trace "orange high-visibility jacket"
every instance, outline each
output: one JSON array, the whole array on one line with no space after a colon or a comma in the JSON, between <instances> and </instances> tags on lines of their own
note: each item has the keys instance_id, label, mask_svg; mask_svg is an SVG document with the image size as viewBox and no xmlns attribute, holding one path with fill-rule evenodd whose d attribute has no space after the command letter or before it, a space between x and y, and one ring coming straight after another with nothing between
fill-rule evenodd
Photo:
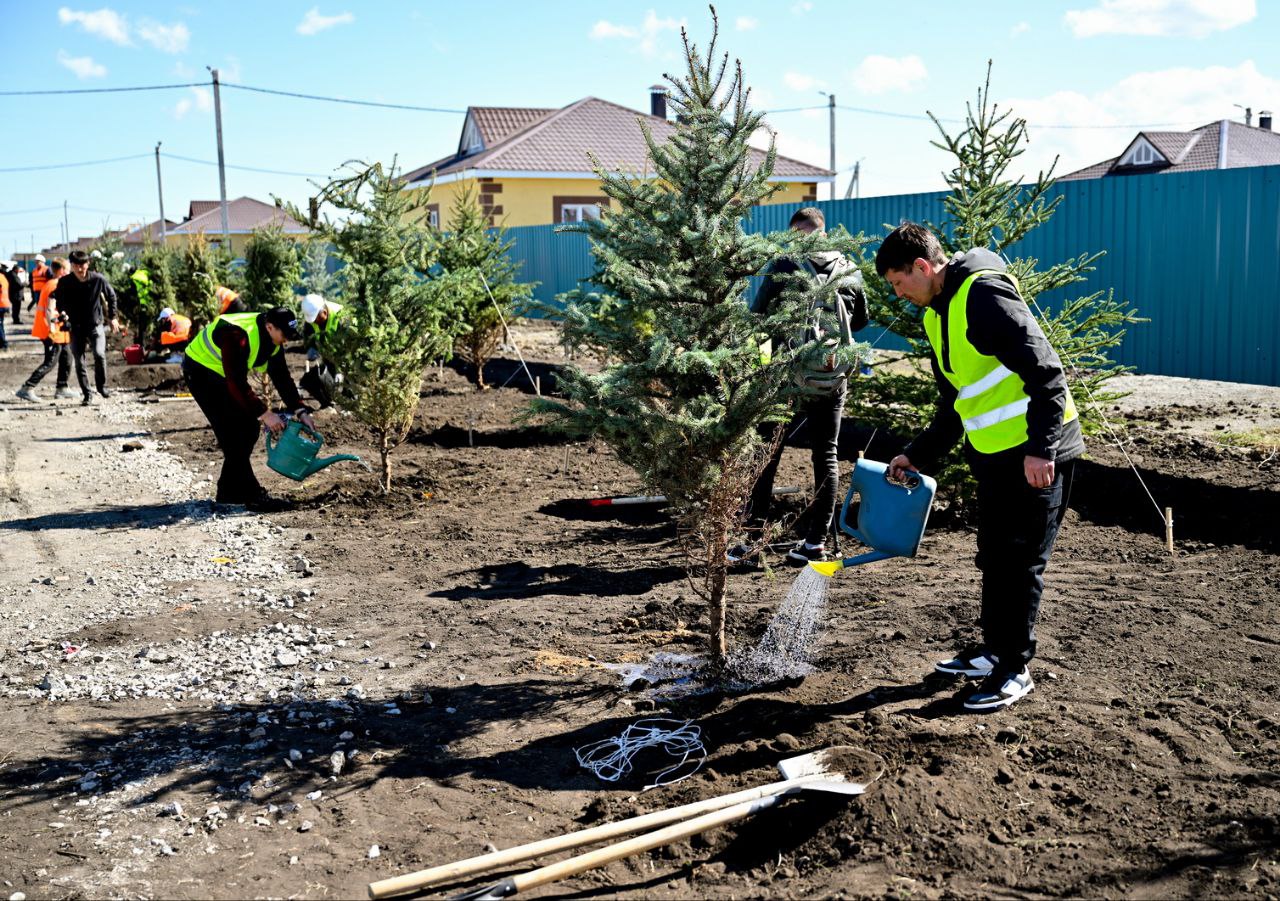
<instances>
[{"instance_id":1,"label":"orange high-visibility jacket","mask_svg":"<svg viewBox=\"0 0 1280 901\"><path fill-rule=\"evenodd\" d=\"M51 322L48 315L50 306L50 296L58 284L58 279L54 277L48 277L41 290L31 333L35 337L42 340L48 338L56 344L64 344L69 342L69 332L64 328L55 322Z\"/></svg>"},{"instance_id":2,"label":"orange high-visibility jacket","mask_svg":"<svg viewBox=\"0 0 1280 901\"><path fill-rule=\"evenodd\" d=\"M225 314L230 306L238 299L238 294L230 289L223 286L217 286L215 290L215 297L220 303L220 314Z\"/></svg>"},{"instance_id":3,"label":"orange high-visibility jacket","mask_svg":"<svg viewBox=\"0 0 1280 901\"><path fill-rule=\"evenodd\" d=\"M192 320L187 317L175 313L169 317L169 327L160 335L160 342L162 346L186 342L190 339Z\"/></svg>"},{"instance_id":4,"label":"orange high-visibility jacket","mask_svg":"<svg viewBox=\"0 0 1280 901\"><path fill-rule=\"evenodd\" d=\"M31 288L34 294L38 297L50 277L50 268L44 263L39 263L31 273L30 280Z\"/></svg>"},{"instance_id":5,"label":"orange high-visibility jacket","mask_svg":"<svg viewBox=\"0 0 1280 901\"><path fill-rule=\"evenodd\" d=\"M0 275L0 310L8 310L11 306L9 295L9 290L8 279Z\"/></svg>"}]
</instances>

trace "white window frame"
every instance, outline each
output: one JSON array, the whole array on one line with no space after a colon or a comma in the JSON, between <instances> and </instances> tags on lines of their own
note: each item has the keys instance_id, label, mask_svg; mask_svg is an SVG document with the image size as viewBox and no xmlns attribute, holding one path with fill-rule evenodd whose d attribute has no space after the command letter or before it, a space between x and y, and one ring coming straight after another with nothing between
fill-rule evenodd
<instances>
[{"instance_id":1,"label":"white window frame","mask_svg":"<svg viewBox=\"0 0 1280 901\"><path fill-rule=\"evenodd\" d=\"M1161 163L1168 163L1167 158L1156 149L1147 139L1139 137L1120 160L1118 167L1146 167Z\"/></svg>"},{"instance_id":2,"label":"white window frame","mask_svg":"<svg viewBox=\"0 0 1280 901\"><path fill-rule=\"evenodd\" d=\"M579 223L592 219L599 219L601 215L601 204L587 203L566 203L561 205L560 212L560 224ZM585 211L592 211L589 216L583 217Z\"/></svg>"},{"instance_id":3,"label":"white window frame","mask_svg":"<svg viewBox=\"0 0 1280 901\"><path fill-rule=\"evenodd\" d=\"M428 225L432 228L439 229L439 209L428 209L427 218Z\"/></svg>"}]
</instances>

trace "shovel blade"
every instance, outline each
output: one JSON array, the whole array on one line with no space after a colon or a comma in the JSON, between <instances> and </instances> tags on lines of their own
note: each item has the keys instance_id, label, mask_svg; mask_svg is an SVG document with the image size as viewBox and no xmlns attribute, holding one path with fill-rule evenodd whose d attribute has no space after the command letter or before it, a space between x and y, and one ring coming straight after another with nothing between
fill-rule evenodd
<instances>
[{"instance_id":1,"label":"shovel blade","mask_svg":"<svg viewBox=\"0 0 1280 901\"><path fill-rule=\"evenodd\" d=\"M845 768L870 756L866 752L851 746L838 745L779 761L778 768L785 780L806 779L800 787L805 791L815 790L850 795L864 794L867 787L864 783L852 781L852 774L845 772ZM861 771L865 765L856 767Z\"/></svg>"}]
</instances>

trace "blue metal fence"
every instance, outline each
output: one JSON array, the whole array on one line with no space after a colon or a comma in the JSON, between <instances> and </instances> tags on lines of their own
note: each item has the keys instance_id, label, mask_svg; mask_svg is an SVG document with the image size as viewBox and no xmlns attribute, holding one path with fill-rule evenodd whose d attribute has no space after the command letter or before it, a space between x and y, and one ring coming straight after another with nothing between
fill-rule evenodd
<instances>
[{"instance_id":1,"label":"blue metal fence","mask_svg":"<svg viewBox=\"0 0 1280 901\"><path fill-rule=\"evenodd\" d=\"M1053 219L1008 251L1013 256L1038 258L1045 265L1099 250L1107 252L1087 281L1070 289L1072 296L1109 289L1152 321L1132 328L1113 355L1116 360L1146 373L1280 385L1280 166L1173 174L1118 177L1060 183L1051 190L1064 199ZM547 303L591 274L593 265L585 235L556 233L551 225L510 228L513 256L523 263L520 278L541 281L535 297ZM943 192L820 202L830 226L843 225L850 231L882 236L885 226L905 219L941 221ZM796 204L757 207L745 227L753 231L783 230ZM1046 294L1048 304L1062 300Z\"/></svg>"}]
</instances>

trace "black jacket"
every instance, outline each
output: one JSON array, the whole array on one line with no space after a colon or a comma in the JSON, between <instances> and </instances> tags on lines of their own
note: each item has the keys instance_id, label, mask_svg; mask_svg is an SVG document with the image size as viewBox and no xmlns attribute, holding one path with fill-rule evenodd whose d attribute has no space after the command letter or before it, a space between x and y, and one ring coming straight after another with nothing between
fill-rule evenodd
<instances>
[{"instance_id":1,"label":"black jacket","mask_svg":"<svg viewBox=\"0 0 1280 901\"><path fill-rule=\"evenodd\" d=\"M68 316L70 329L74 331L87 331L104 324L102 299L106 303L107 320L117 318L117 296L109 282L101 273L91 271L83 282L72 273L67 273L60 278L51 296L56 299L56 308Z\"/></svg>"},{"instance_id":2,"label":"black jacket","mask_svg":"<svg viewBox=\"0 0 1280 901\"><path fill-rule=\"evenodd\" d=\"M265 316L259 315L254 326L258 331L258 352L254 360L249 360L249 336L245 330L220 320L213 327L211 338L220 351L227 389L233 401L246 413L255 418L267 411L267 405L253 390L248 381L249 372L252 366L266 360L266 371L286 408L295 411L306 408L302 402L296 386L289 372L283 349L278 353L265 327Z\"/></svg>"},{"instance_id":3,"label":"black jacket","mask_svg":"<svg viewBox=\"0 0 1280 901\"><path fill-rule=\"evenodd\" d=\"M751 311L763 316L771 315L786 286L786 280L772 276L796 273L802 266L785 257L773 261L766 272L764 279L750 306ZM868 319L866 296L863 291L846 292L841 288L841 297L849 307L852 331L856 332L866 327ZM811 255L809 260L819 274L831 274L841 257L837 251L827 251Z\"/></svg>"},{"instance_id":4,"label":"black jacket","mask_svg":"<svg viewBox=\"0 0 1280 901\"><path fill-rule=\"evenodd\" d=\"M1068 389L1062 363L1024 300L1010 281L996 274L978 278L970 289L967 302L968 340L980 353L994 357L1003 365L1021 377L1030 401L1027 410L1028 439L1023 445L995 454L980 454L966 442L966 454L981 459L1033 456L1051 460L1070 460L1083 454L1084 446L1079 418L1064 425L1062 421ZM942 398L933 421L908 447L904 453L922 470L931 470L964 433L962 423L953 406L958 390L944 377L936 351L931 361L933 373ZM947 265L942 292L928 306L941 317L942 363L950 369L947 318L950 302L963 282L976 271L987 270L1006 271L1006 265L998 255L977 247L964 254L956 254Z\"/></svg>"}]
</instances>

